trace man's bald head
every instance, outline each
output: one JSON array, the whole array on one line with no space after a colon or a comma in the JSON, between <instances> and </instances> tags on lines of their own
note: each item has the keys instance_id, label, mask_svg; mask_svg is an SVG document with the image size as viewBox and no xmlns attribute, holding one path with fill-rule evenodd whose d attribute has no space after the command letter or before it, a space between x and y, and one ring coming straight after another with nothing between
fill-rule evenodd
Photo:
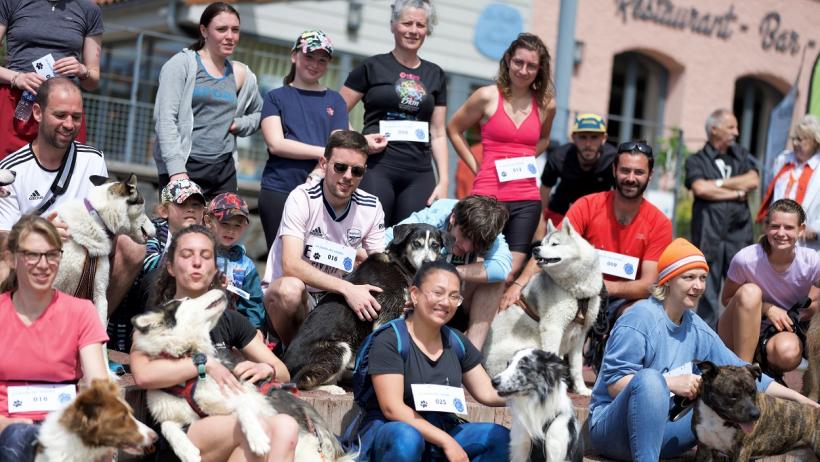
<instances>
[{"instance_id":1,"label":"man's bald head","mask_svg":"<svg viewBox=\"0 0 820 462\"><path fill-rule=\"evenodd\" d=\"M39 87L37 94L36 101L42 110L46 109L50 95L55 91L59 91L76 92L81 95L81 91L78 85L72 80L65 77L56 76L47 80Z\"/></svg>"}]
</instances>

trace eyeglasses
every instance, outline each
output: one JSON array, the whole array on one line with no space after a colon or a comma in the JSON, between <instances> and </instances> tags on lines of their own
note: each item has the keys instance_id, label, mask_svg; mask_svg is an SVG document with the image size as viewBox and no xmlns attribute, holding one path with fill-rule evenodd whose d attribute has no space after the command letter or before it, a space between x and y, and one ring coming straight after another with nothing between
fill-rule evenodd
<instances>
[{"instance_id":1,"label":"eyeglasses","mask_svg":"<svg viewBox=\"0 0 820 462\"><path fill-rule=\"evenodd\" d=\"M652 156L653 152L652 147L642 142L637 142L632 141L628 142L621 143L618 147L617 153L622 153L638 151L647 155Z\"/></svg>"},{"instance_id":2,"label":"eyeglasses","mask_svg":"<svg viewBox=\"0 0 820 462\"><path fill-rule=\"evenodd\" d=\"M63 250L52 250L45 252L36 252L24 250L17 250L18 254L22 255L27 264L31 265L35 265L39 263L42 257L45 257L46 261L51 264L59 263L63 254Z\"/></svg>"},{"instance_id":3,"label":"eyeglasses","mask_svg":"<svg viewBox=\"0 0 820 462\"><path fill-rule=\"evenodd\" d=\"M360 166L351 166L344 163L338 162L334 162L333 166L334 170L337 174L342 174L346 173L349 168L351 170L351 174L355 177L361 177L364 175L366 167Z\"/></svg>"},{"instance_id":4,"label":"eyeglasses","mask_svg":"<svg viewBox=\"0 0 820 462\"><path fill-rule=\"evenodd\" d=\"M459 306L463 302L464 298L463 296L454 294L447 295L446 293L435 291L430 292L423 292L426 296L431 302L438 302L443 300L446 298L449 303L453 306Z\"/></svg>"}]
</instances>

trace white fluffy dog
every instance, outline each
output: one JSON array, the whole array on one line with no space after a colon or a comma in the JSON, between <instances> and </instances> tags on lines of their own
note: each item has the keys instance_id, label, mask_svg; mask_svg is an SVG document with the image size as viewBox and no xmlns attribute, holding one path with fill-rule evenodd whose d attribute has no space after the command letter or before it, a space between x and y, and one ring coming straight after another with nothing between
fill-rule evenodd
<instances>
[{"instance_id":1,"label":"white fluffy dog","mask_svg":"<svg viewBox=\"0 0 820 462\"><path fill-rule=\"evenodd\" d=\"M145 206L144 201L137 188L137 177L133 173L127 181L119 182L105 182L105 177L93 177L91 181L98 185L91 189L86 199L75 199L60 207L57 218L66 223L71 238L63 244L63 257L55 283L55 287L69 294L92 300L104 326L108 321L108 305L106 293L110 276L109 257L114 249L114 238L118 235L126 235L138 243L145 243L146 239L155 235L155 227L145 214Z\"/></svg>"},{"instance_id":2,"label":"white fluffy dog","mask_svg":"<svg viewBox=\"0 0 820 462\"><path fill-rule=\"evenodd\" d=\"M523 289L519 301L495 317L483 351L486 361L486 369L492 375L500 373L515 352L523 348L531 347L554 353L561 357L568 356L569 370L573 388L576 393L589 396L591 392L584 383L582 375L583 359L583 346L587 333L596 320L601 300L600 294L603 286L603 279L595 249L573 229L569 221L564 219L561 230L557 230L549 220L547 234L539 246L533 250L533 255L542 271L533 276Z\"/></svg>"}]
</instances>

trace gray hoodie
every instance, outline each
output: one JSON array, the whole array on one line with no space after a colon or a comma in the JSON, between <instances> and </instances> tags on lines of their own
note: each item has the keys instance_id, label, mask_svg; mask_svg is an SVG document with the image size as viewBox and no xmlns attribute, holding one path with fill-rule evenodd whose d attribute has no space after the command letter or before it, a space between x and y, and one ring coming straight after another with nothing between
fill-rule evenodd
<instances>
[{"instance_id":1,"label":"gray hoodie","mask_svg":"<svg viewBox=\"0 0 820 462\"><path fill-rule=\"evenodd\" d=\"M186 163L190 154L193 125L192 99L197 70L196 52L185 48L168 60L163 66L160 72L158 89L155 102L154 113L156 139L153 154L159 173L171 175L186 172ZM262 104L262 99L258 89L256 77L246 65L232 60L233 67L242 66L245 70L245 80L237 95L237 108L234 121L237 127L237 136L246 137L251 135L259 129Z\"/></svg>"}]
</instances>

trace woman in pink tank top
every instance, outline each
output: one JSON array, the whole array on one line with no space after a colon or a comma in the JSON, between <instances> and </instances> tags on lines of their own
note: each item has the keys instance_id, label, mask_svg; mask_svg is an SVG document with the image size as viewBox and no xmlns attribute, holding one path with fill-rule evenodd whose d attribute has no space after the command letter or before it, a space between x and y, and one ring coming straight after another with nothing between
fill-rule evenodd
<instances>
[{"instance_id":1,"label":"woman in pink tank top","mask_svg":"<svg viewBox=\"0 0 820 462\"><path fill-rule=\"evenodd\" d=\"M546 150L556 106L550 72L550 57L546 45L535 35L523 32L510 45L501 58L495 84L479 88L456 112L447 127L448 136L459 156L476 176L473 185L472 194L495 196L511 213L503 233L513 254L512 278L520 271L528 256L533 235L538 225L541 211L540 195L536 181L536 157ZM481 126L482 161L479 167L463 133L477 124Z\"/></svg>"}]
</instances>

